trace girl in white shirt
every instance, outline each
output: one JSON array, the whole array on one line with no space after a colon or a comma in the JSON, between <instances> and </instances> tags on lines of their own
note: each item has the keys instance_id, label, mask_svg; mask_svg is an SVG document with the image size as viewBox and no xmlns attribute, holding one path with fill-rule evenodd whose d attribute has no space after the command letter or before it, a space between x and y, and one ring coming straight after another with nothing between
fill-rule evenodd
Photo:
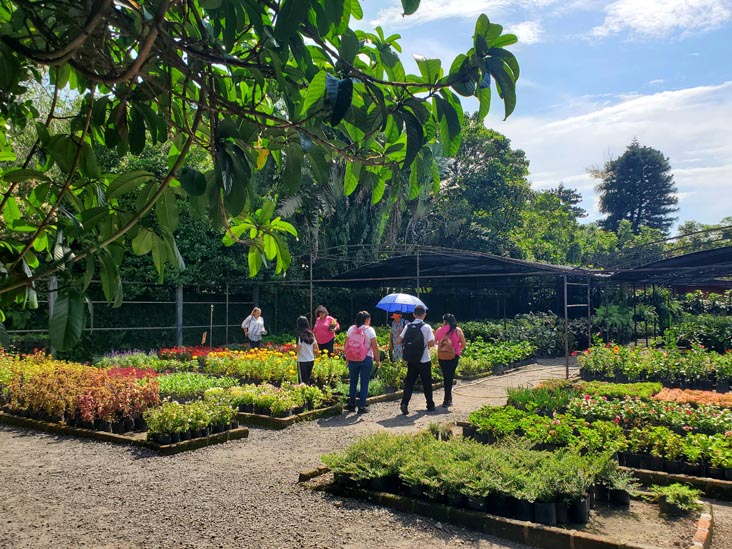
<instances>
[{"instance_id":1,"label":"girl in white shirt","mask_svg":"<svg viewBox=\"0 0 732 549\"><path fill-rule=\"evenodd\" d=\"M300 383L311 384L311 378L314 365L315 356L319 351L318 346L308 320L304 315L297 318L296 325L297 342L296 347L298 366L298 377Z\"/></svg>"}]
</instances>

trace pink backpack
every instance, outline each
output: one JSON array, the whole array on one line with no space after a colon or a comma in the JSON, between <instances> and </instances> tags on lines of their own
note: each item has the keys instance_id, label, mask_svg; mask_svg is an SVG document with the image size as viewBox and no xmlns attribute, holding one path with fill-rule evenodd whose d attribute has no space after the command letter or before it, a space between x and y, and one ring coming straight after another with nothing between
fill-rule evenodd
<instances>
[{"instance_id":1,"label":"pink backpack","mask_svg":"<svg viewBox=\"0 0 732 549\"><path fill-rule=\"evenodd\" d=\"M366 359L370 346L370 342L365 332L368 326L359 327L355 327L351 333L347 338L345 344L345 357L347 361L356 362L360 362Z\"/></svg>"}]
</instances>

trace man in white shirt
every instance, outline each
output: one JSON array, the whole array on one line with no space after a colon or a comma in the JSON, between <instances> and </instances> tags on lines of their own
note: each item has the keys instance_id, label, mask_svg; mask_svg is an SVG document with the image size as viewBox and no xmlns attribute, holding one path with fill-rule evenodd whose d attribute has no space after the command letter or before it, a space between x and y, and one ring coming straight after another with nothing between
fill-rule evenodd
<instances>
[{"instance_id":1,"label":"man in white shirt","mask_svg":"<svg viewBox=\"0 0 732 549\"><path fill-rule=\"evenodd\" d=\"M419 304L414 310L413 315L415 320L410 324L419 326L423 340L423 347L421 355L418 359L413 359L408 356L407 344L404 349L404 358L407 363L407 372L402 400L400 407L402 414L407 415L409 402L411 398L417 377L421 378L428 411L435 411L435 406L432 391L431 359L429 349L436 344L435 337L432 328L423 321L426 316L426 309ZM397 344L405 343L405 336L411 325L407 325L397 339Z\"/></svg>"}]
</instances>

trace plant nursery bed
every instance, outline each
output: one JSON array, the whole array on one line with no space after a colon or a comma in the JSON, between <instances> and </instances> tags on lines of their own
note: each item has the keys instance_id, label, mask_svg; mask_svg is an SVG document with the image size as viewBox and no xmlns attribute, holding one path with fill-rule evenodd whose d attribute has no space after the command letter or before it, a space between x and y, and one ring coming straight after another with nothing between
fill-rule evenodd
<instances>
[{"instance_id":1,"label":"plant nursery bed","mask_svg":"<svg viewBox=\"0 0 732 549\"><path fill-rule=\"evenodd\" d=\"M721 480L703 477L699 477L680 474L671 474L663 472L639 469L629 469L638 480L644 485L666 485L674 483L679 483L688 485L701 490L705 496L725 501L732 501L732 481Z\"/></svg>"},{"instance_id":2,"label":"plant nursery bed","mask_svg":"<svg viewBox=\"0 0 732 549\"><path fill-rule=\"evenodd\" d=\"M516 362L506 366L498 370L492 370L473 375L466 375L456 374L455 379L464 381L468 381L509 374L520 371L525 366L535 363L537 359L533 358Z\"/></svg>"},{"instance_id":3,"label":"plant nursery bed","mask_svg":"<svg viewBox=\"0 0 732 549\"><path fill-rule=\"evenodd\" d=\"M248 437L249 431L246 427L241 427L220 433L167 445L161 445L147 439L147 433L139 432L124 434L116 434L109 432L86 429L33 419L18 416L4 412L0 412L0 423L31 429L54 434L72 436L102 441L148 448L156 451L162 455L169 455L192 450L211 445Z\"/></svg>"},{"instance_id":4,"label":"plant nursery bed","mask_svg":"<svg viewBox=\"0 0 732 549\"><path fill-rule=\"evenodd\" d=\"M342 413L342 405L335 405L328 407L292 415L282 418L278 418L266 415L243 412L239 412L237 416L238 421L244 424L271 428L274 429L284 429L296 423L304 421L310 421L326 417L330 417Z\"/></svg>"},{"instance_id":5,"label":"plant nursery bed","mask_svg":"<svg viewBox=\"0 0 732 549\"><path fill-rule=\"evenodd\" d=\"M632 500L629 509L625 509L599 504L591 511L590 521L584 525L572 525L568 527L556 527L491 515L486 513L389 493L340 486L334 483L332 474L324 472L320 469L301 473L301 479L308 488L326 491L335 495L360 499L399 511L421 515L442 522L446 522L531 546L549 549L665 549L677 547L702 547L708 549L712 530L710 507L707 503L704 510L682 518L668 518L660 515L658 504Z\"/></svg>"}]
</instances>

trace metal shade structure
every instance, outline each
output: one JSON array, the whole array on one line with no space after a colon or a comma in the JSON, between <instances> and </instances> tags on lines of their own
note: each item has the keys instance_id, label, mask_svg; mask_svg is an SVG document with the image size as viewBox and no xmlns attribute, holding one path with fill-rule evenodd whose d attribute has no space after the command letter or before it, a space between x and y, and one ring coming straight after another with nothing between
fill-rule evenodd
<instances>
[{"instance_id":1,"label":"metal shade structure","mask_svg":"<svg viewBox=\"0 0 732 549\"><path fill-rule=\"evenodd\" d=\"M427 307L418 297L409 294L399 293L392 293L381 299L376 305L376 307L391 313L396 312L409 313L413 312L416 306L421 305L426 311Z\"/></svg>"}]
</instances>

